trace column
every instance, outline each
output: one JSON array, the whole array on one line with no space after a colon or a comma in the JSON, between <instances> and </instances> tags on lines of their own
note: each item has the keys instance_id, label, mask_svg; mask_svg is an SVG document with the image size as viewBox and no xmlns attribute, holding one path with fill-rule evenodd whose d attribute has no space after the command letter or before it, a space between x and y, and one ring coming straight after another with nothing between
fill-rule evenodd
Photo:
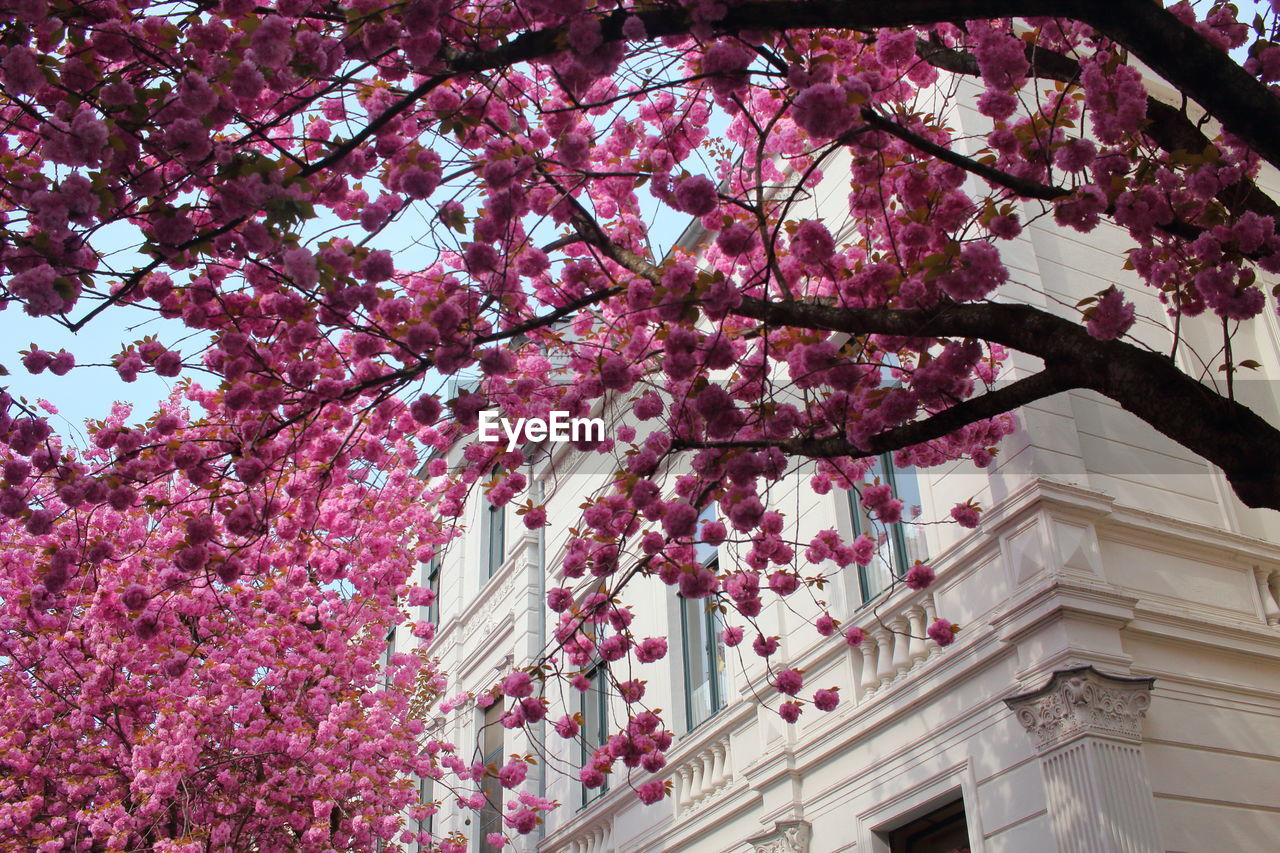
<instances>
[{"instance_id":1,"label":"column","mask_svg":"<svg viewBox=\"0 0 1280 853\"><path fill-rule=\"evenodd\" d=\"M1141 750L1141 720L1150 705L1150 692L1154 679L1112 676L1085 667L1055 672L1044 688L1004 699L1033 740L1045 781L1049 819L1060 851L1107 851L1111 853L1162 853L1151 788Z\"/></svg>"}]
</instances>

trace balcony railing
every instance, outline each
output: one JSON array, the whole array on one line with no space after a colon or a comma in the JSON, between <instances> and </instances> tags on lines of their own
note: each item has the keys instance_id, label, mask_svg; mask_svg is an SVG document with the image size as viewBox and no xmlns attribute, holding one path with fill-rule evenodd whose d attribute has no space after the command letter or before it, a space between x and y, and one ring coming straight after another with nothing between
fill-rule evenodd
<instances>
[{"instance_id":1,"label":"balcony railing","mask_svg":"<svg viewBox=\"0 0 1280 853\"><path fill-rule=\"evenodd\" d=\"M606 817L582 828L562 849L567 853L609 853L614 849L612 845L612 817Z\"/></svg>"},{"instance_id":2,"label":"balcony railing","mask_svg":"<svg viewBox=\"0 0 1280 853\"><path fill-rule=\"evenodd\" d=\"M727 733L712 741L681 764L671 778L674 784L673 796L676 804L677 814L687 812L712 797L718 792L729 787L733 780L733 775L729 737Z\"/></svg>"},{"instance_id":3,"label":"balcony railing","mask_svg":"<svg viewBox=\"0 0 1280 853\"><path fill-rule=\"evenodd\" d=\"M860 702L924 664L940 647L925 634L928 626L937 617L933 594L920 592L912 595L890 597L881 605L857 614L852 621L866 633L863 642L852 650L859 662L855 669Z\"/></svg>"}]
</instances>

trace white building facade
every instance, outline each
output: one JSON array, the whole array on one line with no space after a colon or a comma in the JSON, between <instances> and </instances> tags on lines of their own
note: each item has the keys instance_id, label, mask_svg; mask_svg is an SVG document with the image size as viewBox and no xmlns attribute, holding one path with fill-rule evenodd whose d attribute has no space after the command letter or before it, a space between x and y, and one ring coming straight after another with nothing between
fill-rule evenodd
<instances>
[{"instance_id":1,"label":"white building facade","mask_svg":"<svg viewBox=\"0 0 1280 853\"><path fill-rule=\"evenodd\" d=\"M484 711L470 705L429 721L432 733L463 746L481 742L483 756L544 753L530 779L563 805L535 835L512 838L508 849L574 853L685 851L919 853L1227 853L1275 850L1280 830L1280 518L1239 504L1218 471L1097 395L1072 392L1018 411L1020 427L985 471L966 464L896 473L899 496L914 495L920 522L944 518L952 506L973 496L985 509L978 529L909 522L881 531L880 571L835 570L810 612L792 600L767 604L758 624L782 641L772 664L804 670L806 689L839 687L840 705L830 713L807 707L794 725L780 719L764 662L747 647L725 650L715 638L720 619L651 577L627 585L635 635L668 637L669 655L634 670L676 737L662 772L673 793L655 805L642 805L620 762L604 792L584 791L574 776L585 749L543 728L492 731ZM460 522L465 531L423 575L440 593L437 635L431 649L458 690L484 691L511 668L537 662L555 624L544 595L554 585L591 591L594 579L565 580L559 571L567 529L579 520L581 503L609 479L562 445L527 467L531 493L498 510L476 497ZM1069 316L1079 298L1128 280L1122 266L1123 235L1103 228L1084 236L1039 219L1001 249L1013 278L1002 295ZM770 494L770 507L786 516L786 538L804 543L826 527L853 538L862 523L848 492L813 493L803 466ZM551 718L576 710L594 742L623 723L621 706L596 689L550 694ZM1280 376L1280 331L1271 310L1236 340L1237 359L1253 358L1266 376ZM860 648L817 634L811 622L822 609L867 633ZM474 851L485 851L477 815L446 805L431 829L467 831ZM887 581L911 557L926 557L938 580L920 592ZM1276 391L1266 382L1244 382L1241 395L1265 418L1280 423ZM526 531L513 505L527 497L546 505L550 525L542 531ZM935 615L961 625L955 643L943 649L923 636ZM832 176L814 200L818 213L843 205L841 181ZM1160 347L1169 333L1155 322L1141 322L1133 334ZM1130 287L1140 317L1164 317L1153 297ZM724 547L706 558L729 564L738 556ZM1035 366L1015 355L1013 379Z\"/></svg>"}]
</instances>

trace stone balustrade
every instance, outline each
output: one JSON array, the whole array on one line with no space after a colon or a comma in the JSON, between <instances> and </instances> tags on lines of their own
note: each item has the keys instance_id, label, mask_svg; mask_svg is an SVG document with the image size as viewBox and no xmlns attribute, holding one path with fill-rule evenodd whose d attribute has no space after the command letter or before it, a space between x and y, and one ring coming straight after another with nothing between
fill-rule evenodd
<instances>
[{"instance_id":1,"label":"stone balustrade","mask_svg":"<svg viewBox=\"0 0 1280 853\"><path fill-rule=\"evenodd\" d=\"M672 777L674 784L673 796L676 804L677 814L689 811L730 785L733 779L730 744L728 736L724 735L712 741L682 763Z\"/></svg>"},{"instance_id":2,"label":"stone balustrade","mask_svg":"<svg viewBox=\"0 0 1280 853\"><path fill-rule=\"evenodd\" d=\"M614 849L612 843L612 824L611 819L606 818L582 828L563 849L567 853L607 853Z\"/></svg>"},{"instance_id":3,"label":"stone balustrade","mask_svg":"<svg viewBox=\"0 0 1280 853\"><path fill-rule=\"evenodd\" d=\"M853 650L859 697L865 697L884 687L923 663L938 649L937 644L926 636L927 627L936 617L933 595L918 593L900 598L891 598L880 606L857 615L852 621L866 632L863 642Z\"/></svg>"}]
</instances>

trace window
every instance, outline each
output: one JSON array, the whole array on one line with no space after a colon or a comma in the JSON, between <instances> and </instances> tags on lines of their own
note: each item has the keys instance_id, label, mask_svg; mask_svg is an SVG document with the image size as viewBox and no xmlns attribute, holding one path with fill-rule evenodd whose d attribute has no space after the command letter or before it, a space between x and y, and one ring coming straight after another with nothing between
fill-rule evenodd
<instances>
[{"instance_id":1,"label":"window","mask_svg":"<svg viewBox=\"0 0 1280 853\"><path fill-rule=\"evenodd\" d=\"M434 788L433 781L430 777L424 776L419 778L419 788L418 793L419 805L426 808L430 807L434 800ZM434 834L434 814L428 814L424 813L418 821L418 833ZM427 845L419 844L419 850L427 850Z\"/></svg>"},{"instance_id":2,"label":"window","mask_svg":"<svg viewBox=\"0 0 1280 853\"><path fill-rule=\"evenodd\" d=\"M486 578L492 578L500 569L505 559L505 507L487 504L486 545L487 550L486 559Z\"/></svg>"},{"instance_id":3,"label":"window","mask_svg":"<svg viewBox=\"0 0 1280 853\"><path fill-rule=\"evenodd\" d=\"M423 580L421 585L432 592L435 596L431 604L426 608L425 619L438 626L440 614L440 580L442 560L440 556L436 555L423 565Z\"/></svg>"},{"instance_id":4,"label":"window","mask_svg":"<svg viewBox=\"0 0 1280 853\"><path fill-rule=\"evenodd\" d=\"M587 674L589 688L581 694L582 740L582 762L584 766L599 746L603 745L608 737L608 673L603 663L597 663ZM582 805L586 805L605 793L609 787L607 774L605 784L597 788L582 787Z\"/></svg>"},{"instance_id":5,"label":"window","mask_svg":"<svg viewBox=\"0 0 1280 853\"><path fill-rule=\"evenodd\" d=\"M386 642L386 649L384 653L383 665L384 677L383 676L384 688L391 688L391 672L392 658L395 653L397 628L394 626L389 629L385 638Z\"/></svg>"},{"instance_id":6,"label":"window","mask_svg":"<svg viewBox=\"0 0 1280 853\"><path fill-rule=\"evenodd\" d=\"M725 651L721 638L723 627L720 611L707 599L688 599L680 597L684 665L687 727L692 730L717 713L725 705L724 692ZM713 572L718 571L718 548L699 542L696 546L698 557L702 564ZM714 518L715 508L710 507L702 513L702 518Z\"/></svg>"},{"instance_id":7,"label":"window","mask_svg":"<svg viewBox=\"0 0 1280 853\"><path fill-rule=\"evenodd\" d=\"M482 751L482 761L490 770L482 780L481 789L487 800L480 812L477 832L479 853L499 853L500 848L487 842L489 833L502 833L503 789L495 772L504 764L504 729L501 723L502 706L499 700L484 711L480 740Z\"/></svg>"},{"instance_id":8,"label":"window","mask_svg":"<svg viewBox=\"0 0 1280 853\"><path fill-rule=\"evenodd\" d=\"M963 801L956 800L889 833L888 837L890 853L969 853L969 839Z\"/></svg>"},{"instance_id":9,"label":"window","mask_svg":"<svg viewBox=\"0 0 1280 853\"><path fill-rule=\"evenodd\" d=\"M724 707L724 693L723 678L725 666L724 647L720 637L722 626L719 611L706 599L681 599L681 620L684 656L687 730L692 730L713 716Z\"/></svg>"},{"instance_id":10,"label":"window","mask_svg":"<svg viewBox=\"0 0 1280 853\"><path fill-rule=\"evenodd\" d=\"M916 470L912 467L895 469L889 453L876 458L867 472L865 485L888 484L897 498L903 502L902 521L888 525L874 521L860 500L859 489L849 489L848 495L855 537L864 533L876 540L877 548L875 555L868 565L859 567L859 582L862 602L867 602L889 587L895 577L901 577L916 561L925 559L926 555L923 533L918 526L910 524L922 514L922 499Z\"/></svg>"}]
</instances>

